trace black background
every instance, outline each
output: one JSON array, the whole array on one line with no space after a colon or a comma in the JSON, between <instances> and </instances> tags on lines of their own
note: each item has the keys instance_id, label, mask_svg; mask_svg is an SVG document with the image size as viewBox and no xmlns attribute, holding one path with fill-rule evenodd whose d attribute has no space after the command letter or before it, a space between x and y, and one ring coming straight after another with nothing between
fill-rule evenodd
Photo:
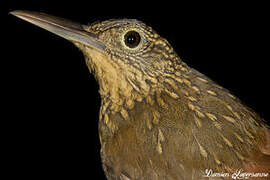
<instances>
[{"instance_id":1,"label":"black background","mask_svg":"<svg viewBox=\"0 0 270 180\"><path fill-rule=\"evenodd\" d=\"M268 70L269 48L268 33L269 15L263 4L232 4L214 3L192 4L161 2L157 1L147 5L143 2L134 1L118 2L114 1L110 2L103 1L97 2L85 1L45 2L22 2L8 1L6 15L7 24L1 28L7 30L3 38L7 40L2 49L6 55L2 61L4 65L0 67L4 73L3 90L4 108L2 109L4 116L3 134L4 146L7 151L5 155L8 161L5 165L10 170L9 177L16 176L38 179L43 177L58 178L87 179L95 177L95 179L105 179L101 166L99 153L100 147L98 135L98 114L100 103L97 83L86 67L82 53L71 43L59 37L26 22L7 14L10 11L17 9L39 11L63 17L86 24L99 20L114 18L136 18L151 26L170 42L183 60L189 65L210 77L224 87L230 90L267 120L269 121L269 74Z\"/></svg>"}]
</instances>

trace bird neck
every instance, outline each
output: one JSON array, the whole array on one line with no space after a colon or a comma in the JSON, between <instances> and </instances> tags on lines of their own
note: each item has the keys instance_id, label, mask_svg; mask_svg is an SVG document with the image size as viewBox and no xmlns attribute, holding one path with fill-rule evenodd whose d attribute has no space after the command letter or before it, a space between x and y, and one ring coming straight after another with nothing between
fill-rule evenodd
<instances>
[{"instance_id":1,"label":"bird neck","mask_svg":"<svg viewBox=\"0 0 270 180\"><path fill-rule=\"evenodd\" d=\"M99 92L101 96L100 121L100 132L104 132L107 135L113 136L116 131L122 127L132 122L130 114L134 109L135 105L147 103L146 104L158 103L163 107L162 101L159 97L163 92L174 98L179 98L183 95L179 95L178 91L182 88L182 83L189 83L191 82L185 79L188 78L188 73L190 73L190 69L188 66L178 59L169 63L165 63L163 70L147 71L131 65L123 61L115 59L112 60L107 54L98 52L92 49L85 47L79 47L82 49L86 59L86 63L89 69L94 75L99 85ZM179 58L176 55L175 58Z\"/></svg>"},{"instance_id":2,"label":"bird neck","mask_svg":"<svg viewBox=\"0 0 270 180\"><path fill-rule=\"evenodd\" d=\"M137 119L133 114L138 114L135 112L140 111L143 113L151 113L156 103L161 107L165 107L164 101L160 98L161 94L166 94L172 98L177 99L181 97L175 92L181 89L180 81L183 82L178 76L186 74L189 70L188 68L183 65L177 67L176 72L167 72L157 77L153 78L149 76L144 75L140 75L141 71L132 70L135 73L137 73L137 78L132 77L128 72L132 71L129 69L123 69L115 71L112 67L108 68L110 71L103 70L100 72L104 73L101 77L100 74L96 77L98 81L99 85L99 91L101 95L101 101L99 128L100 138L101 142L108 138L113 137L118 130L125 127L132 127ZM151 128L151 123L146 123L147 127ZM147 107L151 107L150 109Z\"/></svg>"},{"instance_id":3,"label":"bird neck","mask_svg":"<svg viewBox=\"0 0 270 180\"><path fill-rule=\"evenodd\" d=\"M189 68L184 63L180 65L175 66L175 69L151 76L146 74L140 70L133 67L134 66L118 65L125 62L119 62L116 66L113 62L107 61L101 66L96 66L94 72L99 85L99 93L100 93L102 102L101 107L101 116L106 112L110 115L111 114L120 113L125 120L127 112L133 109L136 103L140 103L147 100L148 97L156 96L154 95L164 93L170 94L169 95L174 98L179 98L176 92L179 88L181 89L180 81L183 82L180 76L188 76L184 74L186 74L189 72Z\"/></svg>"}]
</instances>

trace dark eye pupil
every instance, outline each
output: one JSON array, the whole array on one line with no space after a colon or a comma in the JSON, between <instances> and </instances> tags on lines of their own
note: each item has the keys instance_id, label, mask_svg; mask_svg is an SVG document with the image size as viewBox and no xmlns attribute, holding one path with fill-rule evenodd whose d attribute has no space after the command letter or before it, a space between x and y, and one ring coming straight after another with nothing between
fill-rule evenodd
<instances>
[{"instance_id":1,"label":"dark eye pupil","mask_svg":"<svg viewBox=\"0 0 270 180\"><path fill-rule=\"evenodd\" d=\"M134 48L138 46L141 40L140 34L138 32L134 31L130 31L126 33L124 37L125 43L129 48Z\"/></svg>"}]
</instances>

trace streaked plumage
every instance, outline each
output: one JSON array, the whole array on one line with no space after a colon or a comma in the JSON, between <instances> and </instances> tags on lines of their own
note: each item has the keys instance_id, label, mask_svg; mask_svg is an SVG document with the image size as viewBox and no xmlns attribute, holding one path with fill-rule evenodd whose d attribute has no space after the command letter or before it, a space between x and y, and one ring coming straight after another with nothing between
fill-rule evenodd
<instances>
[{"instance_id":1,"label":"streaked plumage","mask_svg":"<svg viewBox=\"0 0 270 180\"><path fill-rule=\"evenodd\" d=\"M23 11L16 11L12 14L57 34L73 42L84 54L89 69L95 76L99 84L102 102L100 112L99 130L102 149L101 154L104 170L108 179L113 180L120 180L139 179L144 180L197 179L203 179L207 169L216 172L226 172L231 174L241 169L245 172L251 172L270 173L270 132L264 121L254 112L228 91L197 71L189 67L180 59L166 39L162 38L150 27L139 21L126 19L120 20L111 20L95 23L89 26L75 25L68 21L43 14ZM129 42L133 43L138 41L133 41L139 34L139 44L128 46ZM130 32L135 35L126 40L126 34Z\"/></svg>"}]
</instances>

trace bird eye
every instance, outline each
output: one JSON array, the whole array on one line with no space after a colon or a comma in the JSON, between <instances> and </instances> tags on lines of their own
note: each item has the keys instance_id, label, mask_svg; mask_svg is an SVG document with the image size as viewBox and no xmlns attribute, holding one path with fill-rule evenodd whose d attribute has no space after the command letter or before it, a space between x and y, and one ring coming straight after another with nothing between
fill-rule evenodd
<instances>
[{"instance_id":1,"label":"bird eye","mask_svg":"<svg viewBox=\"0 0 270 180\"><path fill-rule=\"evenodd\" d=\"M134 31L130 31L128 32L124 35L124 39L125 45L129 47L130 48L135 48L140 44L141 38L140 34L138 32Z\"/></svg>"}]
</instances>

